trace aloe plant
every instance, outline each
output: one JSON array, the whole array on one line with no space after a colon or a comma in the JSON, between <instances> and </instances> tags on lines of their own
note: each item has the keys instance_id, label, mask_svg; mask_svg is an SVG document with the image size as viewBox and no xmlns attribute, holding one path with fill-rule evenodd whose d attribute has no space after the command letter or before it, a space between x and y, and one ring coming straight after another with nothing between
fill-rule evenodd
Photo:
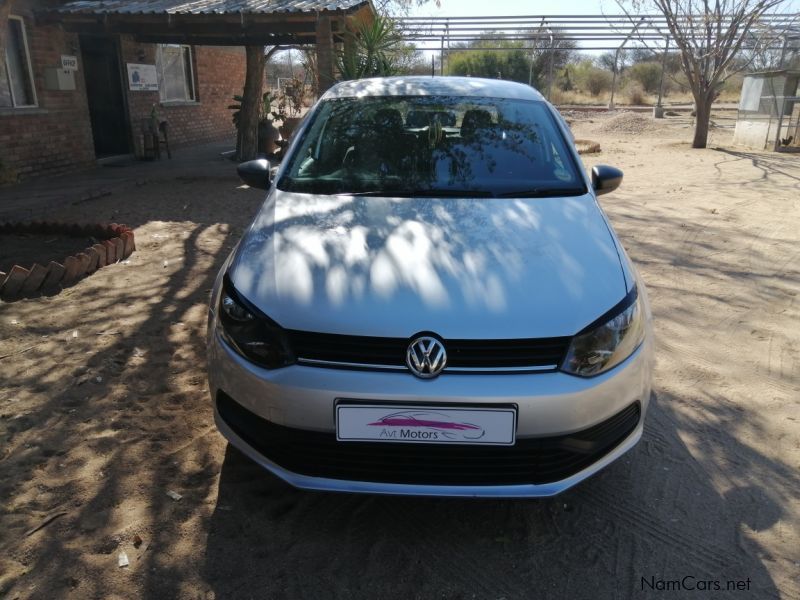
<instances>
[{"instance_id":1,"label":"aloe plant","mask_svg":"<svg viewBox=\"0 0 800 600\"><path fill-rule=\"evenodd\" d=\"M259 109L259 122L270 120L271 112L271 106L274 99L270 92L267 92L262 95L262 100ZM233 110L232 117L232 122L237 129L239 128L239 124L241 109L241 104L243 100L243 95L234 95L233 99L237 104L228 105L228 109Z\"/></svg>"},{"instance_id":2,"label":"aloe plant","mask_svg":"<svg viewBox=\"0 0 800 600\"><path fill-rule=\"evenodd\" d=\"M389 18L380 16L369 22L359 22L351 27L345 35L344 49L337 54L336 58L337 66L342 78L346 80L377 76L385 76L397 74L399 70L398 59L398 53L402 45L402 37L395 22Z\"/></svg>"}]
</instances>

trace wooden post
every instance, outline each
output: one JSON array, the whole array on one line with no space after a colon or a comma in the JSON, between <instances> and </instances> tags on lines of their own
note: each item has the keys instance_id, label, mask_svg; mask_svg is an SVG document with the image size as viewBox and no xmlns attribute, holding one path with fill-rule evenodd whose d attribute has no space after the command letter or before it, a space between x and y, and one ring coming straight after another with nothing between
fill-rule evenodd
<instances>
[{"instance_id":1,"label":"wooden post","mask_svg":"<svg viewBox=\"0 0 800 600\"><path fill-rule=\"evenodd\" d=\"M654 118L663 118L664 114L664 110L662 105L662 101L664 92L664 79L669 49L669 38L667 37L665 45L664 54L662 58L660 79L658 96L656 105L653 114Z\"/></svg>"},{"instance_id":2,"label":"wooden post","mask_svg":"<svg viewBox=\"0 0 800 600\"><path fill-rule=\"evenodd\" d=\"M258 133L259 109L263 93L266 58L263 45L247 45L246 50L246 75L243 98L241 105L237 145L237 156L240 161L245 161L255 159L258 153Z\"/></svg>"},{"instance_id":3,"label":"wooden post","mask_svg":"<svg viewBox=\"0 0 800 600\"><path fill-rule=\"evenodd\" d=\"M334 84L334 66L332 30L330 17L321 15L317 17L316 32L316 50L317 54L318 84L319 93L322 94Z\"/></svg>"},{"instance_id":4,"label":"wooden post","mask_svg":"<svg viewBox=\"0 0 800 600\"><path fill-rule=\"evenodd\" d=\"M617 78L618 65L619 55L621 47L615 51L614 58L614 64L612 70L612 79L610 99L608 104L608 108L612 110L615 108L614 98L615 94Z\"/></svg>"}]
</instances>

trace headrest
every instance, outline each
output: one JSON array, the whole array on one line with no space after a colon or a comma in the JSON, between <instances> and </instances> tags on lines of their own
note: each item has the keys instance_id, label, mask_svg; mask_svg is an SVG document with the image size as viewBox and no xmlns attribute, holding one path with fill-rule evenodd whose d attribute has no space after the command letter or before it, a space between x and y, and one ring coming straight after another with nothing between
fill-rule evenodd
<instances>
[{"instance_id":1,"label":"headrest","mask_svg":"<svg viewBox=\"0 0 800 600\"><path fill-rule=\"evenodd\" d=\"M390 109L381 109L376 112L373 120L375 128L382 132L402 132L403 128L403 120L400 111L396 109Z\"/></svg>"},{"instance_id":2,"label":"headrest","mask_svg":"<svg viewBox=\"0 0 800 600\"><path fill-rule=\"evenodd\" d=\"M456 116L454 112L450 111L435 111L432 115L432 119L437 121L444 127L451 127L455 126L456 120Z\"/></svg>"},{"instance_id":3,"label":"headrest","mask_svg":"<svg viewBox=\"0 0 800 600\"><path fill-rule=\"evenodd\" d=\"M428 111L418 110L410 110L406 117L406 126L410 128L421 128L429 125L430 118L430 114Z\"/></svg>"},{"instance_id":4,"label":"headrest","mask_svg":"<svg viewBox=\"0 0 800 600\"><path fill-rule=\"evenodd\" d=\"M491 115L487 110L481 109L471 109L466 111L462 120L461 131L461 137L472 135L477 129L484 128L492 127Z\"/></svg>"}]
</instances>

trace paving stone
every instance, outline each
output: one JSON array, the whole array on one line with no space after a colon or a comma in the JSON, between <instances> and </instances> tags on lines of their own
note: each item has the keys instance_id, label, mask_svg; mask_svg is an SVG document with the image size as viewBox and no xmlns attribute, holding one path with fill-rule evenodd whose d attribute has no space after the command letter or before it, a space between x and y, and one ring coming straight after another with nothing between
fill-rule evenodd
<instances>
[{"instance_id":1,"label":"paving stone","mask_svg":"<svg viewBox=\"0 0 800 600\"><path fill-rule=\"evenodd\" d=\"M28 277L30 272L26 269L18 265L14 265L6 277L2 289L0 289L0 296L3 300L10 301L15 300L19 297L19 293Z\"/></svg>"},{"instance_id":2,"label":"paving stone","mask_svg":"<svg viewBox=\"0 0 800 600\"><path fill-rule=\"evenodd\" d=\"M47 267L48 273L40 289L43 294L48 295L52 295L59 292L61 289L61 282L66 270L64 266L56 262L52 261Z\"/></svg>"},{"instance_id":3,"label":"paving stone","mask_svg":"<svg viewBox=\"0 0 800 600\"><path fill-rule=\"evenodd\" d=\"M117 262L116 251L116 247L112 241L108 240L103 240L102 244L106 249L106 264L112 264Z\"/></svg>"},{"instance_id":4,"label":"paving stone","mask_svg":"<svg viewBox=\"0 0 800 600\"><path fill-rule=\"evenodd\" d=\"M88 247L84 252L89 258L89 264L86 270L87 273L91 273L95 272L98 268L98 264L100 256L99 252L93 247Z\"/></svg>"},{"instance_id":5,"label":"paving stone","mask_svg":"<svg viewBox=\"0 0 800 600\"><path fill-rule=\"evenodd\" d=\"M29 297L36 294L44 281L48 273L48 269L45 267L37 263L31 268L29 276L23 285L19 295L22 297Z\"/></svg>"},{"instance_id":6,"label":"paving stone","mask_svg":"<svg viewBox=\"0 0 800 600\"><path fill-rule=\"evenodd\" d=\"M132 231L125 231L121 236L121 238L124 242L124 248L123 257L126 258L132 254L135 249L135 244L134 235Z\"/></svg>"},{"instance_id":7,"label":"paving stone","mask_svg":"<svg viewBox=\"0 0 800 600\"><path fill-rule=\"evenodd\" d=\"M64 262L65 272L61 281L63 288L74 284L79 279L80 275L81 262L76 256L68 256Z\"/></svg>"},{"instance_id":8,"label":"paving stone","mask_svg":"<svg viewBox=\"0 0 800 600\"><path fill-rule=\"evenodd\" d=\"M110 240L115 246L115 254L118 261L123 260L124 256L124 251L125 245L123 240L119 237L115 237Z\"/></svg>"},{"instance_id":9,"label":"paving stone","mask_svg":"<svg viewBox=\"0 0 800 600\"><path fill-rule=\"evenodd\" d=\"M82 252L75 255L80 262L80 267L78 273L79 273L79 277L83 277L87 272L89 268L91 260L90 256L86 252Z\"/></svg>"},{"instance_id":10,"label":"paving stone","mask_svg":"<svg viewBox=\"0 0 800 600\"><path fill-rule=\"evenodd\" d=\"M98 258L97 269L102 268L108 264L107 257L107 253L106 246L101 243L96 243L92 247L98 254Z\"/></svg>"}]
</instances>

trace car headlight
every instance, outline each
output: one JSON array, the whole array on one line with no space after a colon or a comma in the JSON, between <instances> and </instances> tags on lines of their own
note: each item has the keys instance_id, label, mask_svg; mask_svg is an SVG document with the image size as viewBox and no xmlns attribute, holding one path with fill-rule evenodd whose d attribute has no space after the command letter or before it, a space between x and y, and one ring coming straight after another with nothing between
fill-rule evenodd
<instances>
[{"instance_id":1,"label":"car headlight","mask_svg":"<svg viewBox=\"0 0 800 600\"><path fill-rule=\"evenodd\" d=\"M561 370L571 374L586 377L597 375L609 370L629 357L642 343L645 333L645 318L636 287L619 304L606 314L574 337L562 365Z\"/></svg>"},{"instance_id":2,"label":"car headlight","mask_svg":"<svg viewBox=\"0 0 800 600\"><path fill-rule=\"evenodd\" d=\"M218 312L221 335L226 342L242 356L262 367L273 369L293 364L294 360L285 335L279 325L261 313L241 297L235 290L226 275L220 297Z\"/></svg>"}]
</instances>

